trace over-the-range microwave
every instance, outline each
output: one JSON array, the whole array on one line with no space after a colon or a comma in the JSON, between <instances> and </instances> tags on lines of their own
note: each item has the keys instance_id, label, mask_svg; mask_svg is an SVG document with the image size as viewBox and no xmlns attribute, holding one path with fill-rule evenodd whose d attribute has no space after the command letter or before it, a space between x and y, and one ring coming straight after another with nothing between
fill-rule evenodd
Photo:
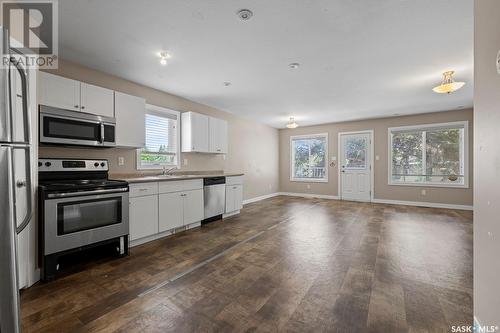
<instances>
[{"instance_id":1,"label":"over-the-range microwave","mask_svg":"<svg viewBox=\"0 0 500 333\"><path fill-rule=\"evenodd\" d=\"M100 116L82 112L72 111L40 105L39 110L39 141L43 144L52 144L71 145L101 147L112 147L116 145L115 136L115 131L116 123L115 118Z\"/></svg>"}]
</instances>

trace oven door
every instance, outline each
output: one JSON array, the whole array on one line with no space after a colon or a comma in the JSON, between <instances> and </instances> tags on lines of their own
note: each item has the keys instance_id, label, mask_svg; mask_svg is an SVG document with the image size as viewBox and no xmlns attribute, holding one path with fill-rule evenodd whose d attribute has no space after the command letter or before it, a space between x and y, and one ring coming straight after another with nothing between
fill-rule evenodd
<instances>
[{"instance_id":1,"label":"oven door","mask_svg":"<svg viewBox=\"0 0 500 333\"><path fill-rule=\"evenodd\" d=\"M67 250L126 235L129 233L128 198L128 188L71 193L49 194L44 203L44 255L47 255Z\"/></svg>"}]
</instances>

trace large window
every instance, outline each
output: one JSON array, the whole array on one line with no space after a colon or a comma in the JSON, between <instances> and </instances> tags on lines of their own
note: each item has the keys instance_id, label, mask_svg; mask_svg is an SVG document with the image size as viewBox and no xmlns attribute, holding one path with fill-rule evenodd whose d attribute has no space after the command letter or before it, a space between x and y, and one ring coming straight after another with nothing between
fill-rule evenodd
<instances>
[{"instance_id":1,"label":"large window","mask_svg":"<svg viewBox=\"0 0 500 333\"><path fill-rule=\"evenodd\" d=\"M455 123L438 124L389 128L389 185L417 185L451 187L468 187L468 181L467 167L468 163L468 122L453 122Z\"/></svg>"},{"instance_id":2,"label":"large window","mask_svg":"<svg viewBox=\"0 0 500 333\"><path fill-rule=\"evenodd\" d=\"M146 110L145 122L146 144L144 148L138 150L137 157L137 169L161 169L165 167L179 167L179 151L180 147L179 140L179 120L180 116L179 112L151 105L147 105Z\"/></svg>"},{"instance_id":3,"label":"large window","mask_svg":"<svg viewBox=\"0 0 500 333\"><path fill-rule=\"evenodd\" d=\"M294 136L291 137L291 181L328 182L328 177L327 166L328 136L327 134L315 134L317 135Z\"/></svg>"}]
</instances>

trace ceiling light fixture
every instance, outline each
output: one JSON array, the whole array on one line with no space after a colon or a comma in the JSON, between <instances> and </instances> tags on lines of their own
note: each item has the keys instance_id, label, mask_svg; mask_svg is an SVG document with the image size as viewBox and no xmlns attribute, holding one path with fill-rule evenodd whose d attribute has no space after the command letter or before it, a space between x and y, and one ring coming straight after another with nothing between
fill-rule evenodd
<instances>
[{"instance_id":1,"label":"ceiling light fixture","mask_svg":"<svg viewBox=\"0 0 500 333\"><path fill-rule=\"evenodd\" d=\"M290 129L294 129L298 127L299 126L295 121L294 117L290 117L289 121L286 126L286 127Z\"/></svg>"},{"instance_id":2,"label":"ceiling light fixture","mask_svg":"<svg viewBox=\"0 0 500 333\"><path fill-rule=\"evenodd\" d=\"M290 63L289 66L291 69L296 69L300 67L300 64L298 63Z\"/></svg>"},{"instance_id":3,"label":"ceiling light fixture","mask_svg":"<svg viewBox=\"0 0 500 333\"><path fill-rule=\"evenodd\" d=\"M169 59L171 57L169 53L165 51L161 51L160 53L159 51L160 63L162 65L167 65L168 63L167 59Z\"/></svg>"},{"instance_id":4,"label":"ceiling light fixture","mask_svg":"<svg viewBox=\"0 0 500 333\"><path fill-rule=\"evenodd\" d=\"M449 94L461 88L465 85L465 82L454 82L453 77L454 71L447 71L443 73L443 80L441 84L440 85L433 88L433 91L437 93L444 94L444 93Z\"/></svg>"},{"instance_id":5,"label":"ceiling light fixture","mask_svg":"<svg viewBox=\"0 0 500 333\"><path fill-rule=\"evenodd\" d=\"M226 81L222 83L224 84L223 85L226 87L230 86L231 84L231 82Z\"/></svg>"},{"instance_id":6,"label":"ceiling light fixture","mask_svg":"<svg viewBox=\"0 0 500 333\"><path fill-rule=\"evenodd\" d=\"M250 19L253 15L253 12L251 10L247 9L242 9L237 12L238 17L239 17L241 20L246 21Z\"/></svg>"}]
</instances>

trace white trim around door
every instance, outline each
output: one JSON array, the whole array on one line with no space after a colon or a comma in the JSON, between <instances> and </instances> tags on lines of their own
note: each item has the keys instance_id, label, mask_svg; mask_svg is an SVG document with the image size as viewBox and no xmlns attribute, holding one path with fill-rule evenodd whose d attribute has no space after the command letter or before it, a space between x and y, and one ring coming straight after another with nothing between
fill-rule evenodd
<instances>
[{"instance_id":1,"label":"white trim around door","mask_svg":"<svg viewBox=\"0 0 500 333\"><path fill-rule=\"evenodd\" d=\"M343 156L342 143L342 135L363 134L369 134L369 139L370 149L369 147L370 155L369 159L370 163L370 199L368 202L374 202L374 129L369 130L356 131L346 132L339 132L338 135L338 198L344 201L342 193L342 160Z\"/></svg>"}]
</instances>

